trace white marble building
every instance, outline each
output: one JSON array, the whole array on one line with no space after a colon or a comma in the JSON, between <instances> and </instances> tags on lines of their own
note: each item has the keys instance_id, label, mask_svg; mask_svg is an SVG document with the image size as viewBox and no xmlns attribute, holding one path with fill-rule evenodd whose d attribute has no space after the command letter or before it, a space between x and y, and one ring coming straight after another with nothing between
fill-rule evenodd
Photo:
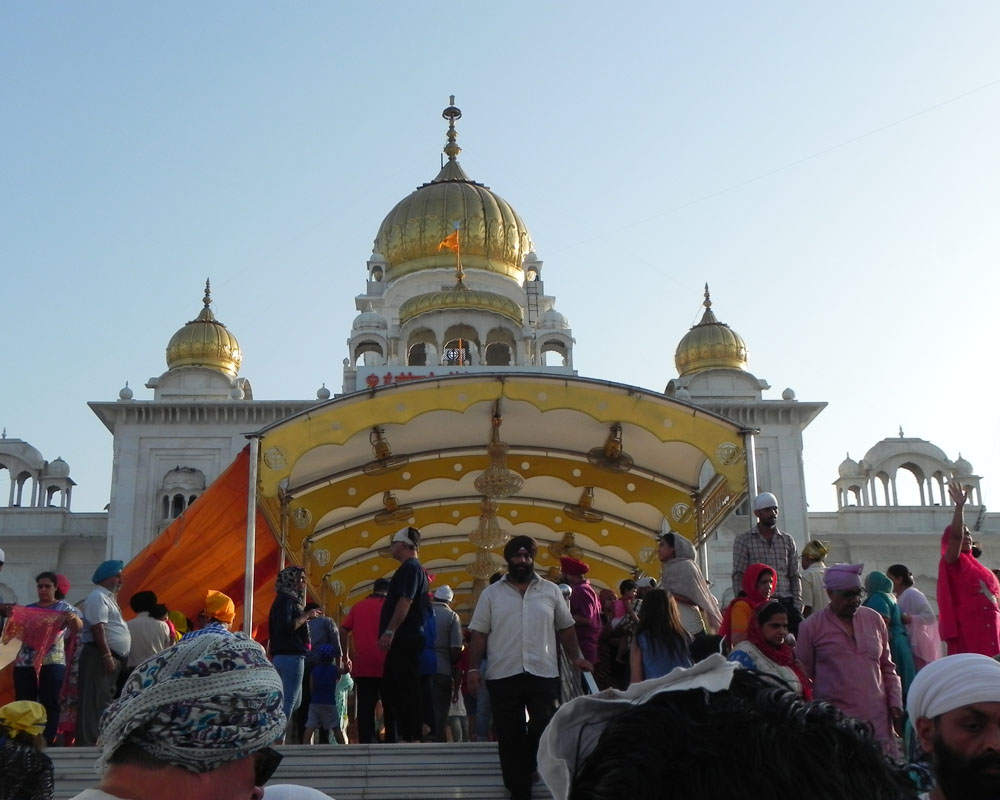
<instances>
[{"instance_id":1,"label":"white marble building","mask_svg":"<svg viewBox=\"0 0 1000 800\"><path fill-rule=\"evenodd\" d=\"M115 399L88 404L113 437L112 485L108 510L82 513L71 510L72 480L62 458L49 461L23 440L0 438L0 546L7 552L0 597L22 601L34 599L33 576L45 568L65 572L76 585L87 585L94 565L108 556L128 561L166 527L223 471L246 444L245 434L329 399L330 391L322 386L313 400L255 400L249 380L239 375L242 353L235 335L213 315L207 282L200 312L168 339L165 372L145 383L152 397L140 398L126 385ZM353 300L359 312L349 333L343 373L343 392L450 372L573 372L573 332L541 281L543 262L535 253L528 229L510 205L487 187L469 179L457 161L456 107L448 106L447 161L437 176L396 203L378 228L372 253L363 264L364 292ZM756 489L775 492L781 504L780 526L803 544L810 538L828 539L835 547L829 561L863 561L872 569L902 561L912 568L920 588L933 598L940 533L951 517L945 483L954 475L973 490L967 523L985 538L1000 529L1000 515L986 513L979 477L964 458L951 459L931 443L900 436L876 444L859 463L847 458L833 483L839 502L837 512L809 513L805 494L803 430L825 409L825 402L799 400L790 388L768 399L769 384L748 371L747 347L742 337L715 317L707 287L703 319L680 337L675 359L678 375L668 381L664 393L675 400L701 406L755 430ZM702 546L702 556L720 599L729 598L732 538L754 524L746 503ZM441 243L442 222L462 217L459 252Z\"/></svg>"}]
</instances>

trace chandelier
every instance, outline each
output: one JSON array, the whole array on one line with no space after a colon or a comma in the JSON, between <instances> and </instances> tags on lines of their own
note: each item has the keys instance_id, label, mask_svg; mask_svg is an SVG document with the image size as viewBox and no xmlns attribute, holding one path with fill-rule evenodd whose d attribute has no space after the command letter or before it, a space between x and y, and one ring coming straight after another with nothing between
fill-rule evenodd
<instances>
[{"instance_id":1,"label":"chandelier","mask_svg":"<svg viewBox=\"0 0 1000 800\"><path fill-rule=\"evenodd\" d=\"M503 561L497 556L486 549L479 548L476 552L475 556L472 562L466 566L466 571L474 578L480 580L487 580L503 566Z\"/></svg>"},{"instance_id":2,"label":"chandelier","mask_svg":"<svg viewBox=\"0 0 1000 800\"><path fill-rule=\"evenodd\" d=\"M503 499L518 493L524 485L524 478L508 468L506 459L508 448L506 444L500 441L499 434L502 418L498 399L495 407L491 428L490 440L487 450L490 457L490 465L474 480L474 486L479 493L490 499Z\"/></svg>"},{"instance_id":3,"label":"chandelier","mask_svg":"<svg viewBox=\"0 0 1000 800\"><path fill-rule=\"evenodd\" d=\"M469 534L469 541L480 549L490 550L505 544L511 536L501 528L496 516L497 504L485 497L481 505L481 512L477 528Z\"/></svg>"}]
</instances>

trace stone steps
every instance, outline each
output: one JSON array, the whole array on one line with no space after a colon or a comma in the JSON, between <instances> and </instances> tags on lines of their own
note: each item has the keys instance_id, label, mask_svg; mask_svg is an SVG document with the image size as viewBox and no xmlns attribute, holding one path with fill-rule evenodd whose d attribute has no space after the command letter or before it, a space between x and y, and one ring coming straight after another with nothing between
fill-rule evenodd
<instances>
[{"instance_id":1,"label":"stone steps","mask_svg":"<svg viewBox=\"0 0 1000 800\"><path fill-rule=\"evenodd\" d=\"M283 746L277 748L285 757L271 782L302 784L318 789L338 800L503 800L506 796L502 781L495 742L455 744L410 744ZM97 748L51 748L46 751L55 764L55 800L66 800L86 788L96 786L97 777L94 767L98 753ZM551 798L543 785L535 788L534 798Z\"/></svg>"}]
</instances>

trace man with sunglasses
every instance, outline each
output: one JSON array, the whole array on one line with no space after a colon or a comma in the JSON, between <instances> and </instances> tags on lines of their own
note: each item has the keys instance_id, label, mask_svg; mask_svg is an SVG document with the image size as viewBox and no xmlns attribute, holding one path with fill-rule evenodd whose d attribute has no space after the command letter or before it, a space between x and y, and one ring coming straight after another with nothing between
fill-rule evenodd
<instances>
[{"instance_id":1,"label":"man with sunglasses","mask_svg":"<svg viewBox=\"0 0 1000 800\"><path fill-rule=\"evenodd\" d=\"M892 756L899 755L894 730L899 730L903 720L901 683L890 655L888 632L880 613L861 605L864 594L861 582L862 564L835 564L827 568L823 579L830 605L806 618L800 627L795 653L814 683L814 698L832 703L847 715L869 722L886 752Z\"/></svg>"},{"instance_id":2,"label":"man with sunglasses","mask_svg":"<svg viewBox=\"0 0 1000 800\"><path fill-rule=\"evenodd\" d=\"M207 629L196 636L186 638L140 664L128 678L119 699L110 706L101 721L101 779L98 787L78 794L73 800L248 800L263 800L263 787L277 769L282 757L271 746L284 732L286 721L282 708L282 682L261 646L244 634Z\"/></svg>"}]
</instances>

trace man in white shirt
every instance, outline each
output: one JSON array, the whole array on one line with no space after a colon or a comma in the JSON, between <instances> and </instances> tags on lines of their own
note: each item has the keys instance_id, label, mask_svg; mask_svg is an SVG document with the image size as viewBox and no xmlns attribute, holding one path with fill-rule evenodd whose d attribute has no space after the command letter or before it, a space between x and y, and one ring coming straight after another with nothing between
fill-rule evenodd
<instances>
[{"instance_id":1,"label":"man in white shirt","mask_svg":"<svg viewBox=\"0 0 1000 800\"><path fill-rule=\"evenodd\" d=\"M490 698L504 784L514 800L529 800L536 769L539 737L558 706L559 686L557 639L566 651L573 665L581 670L591 670L592 666L580 653L572 616L556 584L541 578L533 571L537 545L530 536L512 537L503 550L508 566L508 574L482 592L468 628L471 633L467 687L469 693L476 693L484 676ZM480 667L488 643L489 649L487 675L480 676Z\"/></svg>"},{"instance_id":2,"label":"man in white shirt","mask_svg":"<svg viewBox=\"0 0 1000 800\"><path fill-rule=\"evenodd\" d=\"M121 587L124 562L116 560L102 562L91 579L96 586L81 606L84 619L84 629L81 635L82 646L79 665L79 698L76 742L80 746L93 746L97 743L99 721L102 713L114 698L120 673L126 669L128 656L131 648L131 636L117 602L116 595Z\"/></svg>"}]
</instances>

